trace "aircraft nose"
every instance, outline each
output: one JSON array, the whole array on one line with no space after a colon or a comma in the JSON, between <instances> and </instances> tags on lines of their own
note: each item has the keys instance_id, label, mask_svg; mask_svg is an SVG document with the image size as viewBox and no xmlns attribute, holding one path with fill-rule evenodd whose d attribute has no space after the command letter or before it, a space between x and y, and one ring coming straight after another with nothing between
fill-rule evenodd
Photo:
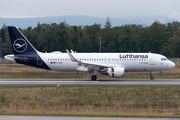
<instances>
[{"instance_id":1,"label":"aircraft nose","mask_svg":"<svg viewBox=\"0 0 180 120\"><path fill-rule=\"evenodd\" d=\"M172 70L175 66L175 63L171 61L170 66Z\"/></svg>"}]
</instances>

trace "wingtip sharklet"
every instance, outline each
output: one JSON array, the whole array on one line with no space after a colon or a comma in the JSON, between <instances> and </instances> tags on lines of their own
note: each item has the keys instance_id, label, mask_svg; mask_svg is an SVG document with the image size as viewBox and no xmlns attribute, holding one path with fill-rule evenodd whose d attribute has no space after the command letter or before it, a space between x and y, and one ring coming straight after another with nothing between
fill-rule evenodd
<instances>
[{"instance_id":1,"label":"wingtip sharklet","mask_svg":"<svg viewBox=\"0 0 180 120\"><path fill-rule=\"evenodd\" d=\"M74 56L70 53L68 49L66 49L66 51L69 56L71 61L78 62L80 61L76 60Z\"/></svg>"}]
</instances>

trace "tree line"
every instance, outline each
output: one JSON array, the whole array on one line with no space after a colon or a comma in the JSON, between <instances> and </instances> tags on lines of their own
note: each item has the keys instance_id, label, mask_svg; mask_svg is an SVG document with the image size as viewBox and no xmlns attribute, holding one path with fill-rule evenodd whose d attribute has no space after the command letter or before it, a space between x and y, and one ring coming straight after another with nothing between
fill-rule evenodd
<instances>
[{"instance_id":1,"label":"tree line","mask_svg":"<svg viewBox=\"0 0 180 120\"><path fill-rule=\"evenodd\" d=\"M88 26L70 26L65 22L60 22L59 24L55 23L49 24L44 23L42 24L38 23L36 27L32 28L33 27L28 27L27 29L23 29L19 28L20 30L38 51L44 52L48 52L57 51L65 52L65 49L71 49L77 52L99 52L100 38L101 36L101 52L142 52L146 53L149 52L162 54L166 56L171 58L180 57L180 22L176 21L166 23L168 24L163 24L158 21L156 21L149 26L132 24L124 24L126 25L112 27L112 23L108 17L104 25L98 24L96 23L92 25ZM2 38L2 55L13 54L12 49L6 25L3 25L0 31L0 38Z\"/></svg>"}]
</instances>

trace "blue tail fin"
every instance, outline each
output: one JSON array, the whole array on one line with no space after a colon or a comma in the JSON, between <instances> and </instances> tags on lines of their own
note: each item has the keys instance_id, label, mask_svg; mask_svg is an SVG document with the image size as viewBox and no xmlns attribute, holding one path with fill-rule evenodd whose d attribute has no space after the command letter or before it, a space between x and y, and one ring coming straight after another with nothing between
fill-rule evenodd
<instances>
[{"instance_id":1,"label":"blue tail fin","mask_svg":"<svg viewBox=\"0 0 180 120\"><path fill-rule=\"evenodd\" d=\"M12 26L8 26L9 35L11 40L12 47L13 49L14 55L25 54L32 54L37 53L37 51L26 38L16 27Z\"/></svg>"},{"instance_id":2,"label":"blue tail fin","mask_svg":"<svg viewBox=\"0 0 180 120\"><path fill-rule=\"evenodd\" d=\"M27 65L39 68L48 69L48 70L50 69L45 63L39 55L38 53L39 53L31 44L26 38L16 27L12 26L8 26L9 35L10 37L13 50L14 54L13 59L18 63Z\"/></svg>"}]
</instances>

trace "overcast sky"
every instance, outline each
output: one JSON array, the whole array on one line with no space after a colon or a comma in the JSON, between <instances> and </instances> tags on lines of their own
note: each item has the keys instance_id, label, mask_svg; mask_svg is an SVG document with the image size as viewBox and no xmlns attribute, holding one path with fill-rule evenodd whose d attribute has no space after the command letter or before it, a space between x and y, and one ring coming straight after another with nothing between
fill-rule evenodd
<instances>
[{"instance_id":1,"label":"overcast sky","mask_svg":"<svg viewBox=\"0 0 180 120\"><path fill-rule=\"evenodd\" d=\"M151 16L162 16L170 18L178 19L180 22L180 0L0 0L0 17L9 18L18 18L39 17L51 16L78 15L82 15L98 17L107 18L107 17L114 18L130 17Z\"/></svg>"}]
</instances>

